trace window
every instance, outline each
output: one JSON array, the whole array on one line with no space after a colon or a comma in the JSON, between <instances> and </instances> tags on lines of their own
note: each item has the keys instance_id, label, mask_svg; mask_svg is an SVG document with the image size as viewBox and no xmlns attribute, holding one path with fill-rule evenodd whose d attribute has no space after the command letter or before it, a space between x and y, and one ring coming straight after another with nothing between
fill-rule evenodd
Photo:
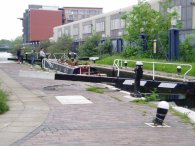
<instances>
[{"instance_id":1,"label":"window","mask_svg":"<svg viewBox=\"0 0 195 146\"><path fill-rule=\"evenodd\" d=\"M97 22L96 25L96 32L100 32L105 30L105 28L104 21L102 22Z\"/></svg>"},{"instance_id":2,"label":"window","mask_svg":"<svg viewBox=\"0 0 195 146\"><path fill-rule=\"evenodd\" d=\"M68 35L69 35L69 30L67 29L65 29L65 34Z\"/></svg>"},{"instance_id":3,"label":"window","mask_svg":"<svg viewBox=\"0 0 195 146\"><path fill-rule=\"evenodd\" d=\"M125 21L118 18L119 19L115 19L111 20L111 30L117 29L124 28L125 24Z\"/></svg>"},{"instance_id":4,"label":"window","mask_svg":"<svg viewBox=\"0 0 195 146\"><path fill-rule=\"evenodd\" d=\"M73 35L78 35L79 34L79 30L78 27L74 27L76 28L73 28Z\"/></svg>"},{"instance_id":5,"label":"window","mask_svg":"<svg viewBox=\"0 0 195 146\"><path fill-rule=\"evenodd\" d=\"M92 33L92 25L90 24L91 25L87 25L83 26L83 34Z\"/></svg>"}]
</instances>

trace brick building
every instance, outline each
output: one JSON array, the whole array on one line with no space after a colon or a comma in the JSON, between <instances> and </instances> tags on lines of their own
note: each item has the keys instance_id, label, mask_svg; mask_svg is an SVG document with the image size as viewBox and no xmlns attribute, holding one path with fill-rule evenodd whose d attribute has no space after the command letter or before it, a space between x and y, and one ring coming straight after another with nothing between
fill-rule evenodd
<instances>
[{"instance_id":1,"label":"brick building","mask_svg":"<svg viewBox=\"0 0 195 146\"><path fill-rule=\"evenodd\" d=\"M33 5L29 5L28 9L25 10L22 20L23 20L23 37L24 43L34 43L46 40L53 36L53 28L60 25L79 20L103 13L102 12L102 8L79 7L66 7L62 8L51 6Z\"/></svg>"}]
</instances>

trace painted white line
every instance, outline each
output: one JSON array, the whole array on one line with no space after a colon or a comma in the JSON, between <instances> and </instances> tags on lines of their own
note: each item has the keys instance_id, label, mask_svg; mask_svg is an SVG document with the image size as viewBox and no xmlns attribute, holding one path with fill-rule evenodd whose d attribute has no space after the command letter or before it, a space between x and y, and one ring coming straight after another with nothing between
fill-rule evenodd
<instances>
[{"instance_id":1,"label":"painted white line","mask_svg":"<svg viewBox=\"0 0 195 146\"><path fill-rule=\"evenodd\" d=\"M144 123L147 125L154 128L170 128L171 126L165 124L161 125L157 125L157 126L153 124L155 123Z\"/></svg>"},{"instance_id":2,"label":"painted white line","mask_svg":"<svg viewBox=\"0 0 195 146\"><path fill-rule=\"evenodd\" d=\"M92 104L92 102L81 95L70 95L68 96L55 96L58 101L62 104Z\"/></svg>"}]
</instances>

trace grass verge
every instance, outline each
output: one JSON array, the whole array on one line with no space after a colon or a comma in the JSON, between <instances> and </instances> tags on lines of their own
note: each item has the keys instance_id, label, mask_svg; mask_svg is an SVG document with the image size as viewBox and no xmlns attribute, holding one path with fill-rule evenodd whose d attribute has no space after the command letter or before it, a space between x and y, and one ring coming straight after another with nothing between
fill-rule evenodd
<instances>
[{"instance_id":1,"label":"grass verge","mask_svg":"<svg viewBox=\"0 0 195 146\"><path fill-rule=\"evenodd\" d=\"M105 92L105 88L98 87L92 86L88 88L85 90L92 92L103 94Z\"/></svg>"},{"instance_id":2,"label":"grass verge","mask_svg":"<svg viewBox=\"0 0 195 146\"><path fill-rule=\"evenodd\" d=\"M0 90L0 114L2 114L9 110L9 108L7 104L8 96L8 94L4 91L1 89Z\"/></svg>"},{"instance_id":3,"label":"grass verge","mask_svg":"<svg viewBox=\"0 0 195 146\"><path fill-rule=\"evenodd\" d=\"M150 58L134 58L136 57L129 58L125 58L121 55L115 55L111 56L106 56L99 59L101 60L97 60L97 63L100 64L109 65L113 65L113 62L115 59L132 60L146 61L151 62L160 62L169 63L171 62L169 62L165 60L154 59ZM155 66L155 70L163 72L172 73L177 74L177 65L165 64L167 65L163 64L156 64ZM176 61L170 63L187 64L191 64L193 69L194 67L195 69L195 62L190 63L186 63L177 61L177 62ZM144 65L144 69L151 70L152 70L152 64L145 63ZM182 67L182 76L189 68L190 67L183 66ZM129 62L128 65L128 67L130 67L134 68L135 66L135 62ZM188 75L193 76L195 76L195 70L191 70L188 74Z\"/></svg>"}]
</instances>

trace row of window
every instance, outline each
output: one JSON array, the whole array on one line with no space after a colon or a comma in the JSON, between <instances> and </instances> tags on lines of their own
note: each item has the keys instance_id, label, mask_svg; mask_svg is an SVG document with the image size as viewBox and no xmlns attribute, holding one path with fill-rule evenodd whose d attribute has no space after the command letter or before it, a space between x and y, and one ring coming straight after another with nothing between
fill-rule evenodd
<instances>
[{"instance_id":1,"label":"row of window","mask_svg":"<svg viewBox=\"0 0 195 146\"><path fill-rule=\"evenodd\" d=\"M97 32L101 32L105 31L105 21L100 21L102 22L96 22L95 26L94 26L91 24L89 24L83 25L82 29L82 33L85 34L89 34L93 32L94 29ZM121 29L125 27L125 21L119 18L117 19L112 19L111 21L111 25L110 29L113 30ZM70 35L70 29L69 27L67 28L63 28L58 30L59 37L63 35L61 34L65 34ZM74 35L79 35L79 27L74 27L72 31L73 35L76 36Z\"/></svg>"},{"instance_id":2,"label":"row of window","mask_svg":"<svg viewBox=\"0 0 195 146\"><path fill-rule=\"evenodd\" d=\"M76 14L79 15L77 14L86 15L95 15L103 13L102 12L102 10L93 10L87 9L89 10L65 10L65 14Z\"/></svg>"}]
</instances>

